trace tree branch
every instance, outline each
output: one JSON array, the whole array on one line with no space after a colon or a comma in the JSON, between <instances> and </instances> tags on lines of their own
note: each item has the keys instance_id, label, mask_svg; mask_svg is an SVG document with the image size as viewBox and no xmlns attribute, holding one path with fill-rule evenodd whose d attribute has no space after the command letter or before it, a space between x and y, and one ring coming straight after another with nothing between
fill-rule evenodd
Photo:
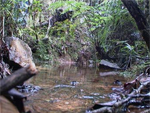
<instances>
[{"instance_id":1,"label":"tree branch","mask_svg":"<svg viewBox=\"0 0 150 113\"><path fill-rule=\"evenodd\" d=\"M37 71L32 71L30 66L24 68L22 68L16 71L11 75L6 78L2 79L0 82L0 95L2 95L8 91L13 88L17 85L18 85L22 83L31 77L35 75L36 75Z\"/></svg>"}]
</instances>

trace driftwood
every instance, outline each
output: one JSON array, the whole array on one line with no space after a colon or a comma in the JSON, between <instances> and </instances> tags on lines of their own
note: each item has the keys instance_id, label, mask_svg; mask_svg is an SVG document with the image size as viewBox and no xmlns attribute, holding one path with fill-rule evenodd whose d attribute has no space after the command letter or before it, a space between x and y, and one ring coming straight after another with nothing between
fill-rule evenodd
<instances>
[{"instance_id":1,"label":"driftwood","mask_svg":"<svg viewBox=\"0 0 150 113\"><path fill-rule=\"evenodd\" d=\"M37 70L31 70L33 69L29 66L28 66L24 68L22 68L16 71L11 75L6 78L5 78L0 81L0 95L3 95L4 94L11 89L20 84L21 84L28 79L33 76L37 73Z\"/></svg>"},{"instance_id":2,"label":"driftwood","mask_svg":"<svg viewBox=\"0 0 150 113\"><path fill-rule=\"evenodd\" d=\"M132 99L134 98L145 97L149 97L150 99L150 94L145 94L141 95L143 94L138 94L143 88L149 84L150 84L150 81L144 83L136 90L134 90L130 95L129 94L127 98L117 102L117 100L113 105L109 106L104 107L106 106L99 108L101 109L97 109L95 110L89 112L91 113L117 113L118 109L119 108L124 105L124 104L128 102Z\"/></svg>"},{"instance_id":3,"label":"driftwood","mask_svg":"<svg viewBox=\"0 0 150 113\"><path fill-rule=\"evenodd\" d=\"M145 106L146 108L150 108L150 94L149 90L150 86L150 67L147 67L145 70L145 72L141 74L134 80L130 82L124 84L122 92L121 89L118 93L116 89L116 94L121 95L125 95L123 96L127 98L118 99L120 100L115 99L114 101L103 103L96 104L91 108L88 110L86 110L90 113L116 113L124 111L125 113L130 105L141 106ZM146 113L150 111L148 110L143 111ZM140 83L138 87L137 83ZM133 100L137 99L136 100L136 101Z\"/></svg>"}]
</instances>

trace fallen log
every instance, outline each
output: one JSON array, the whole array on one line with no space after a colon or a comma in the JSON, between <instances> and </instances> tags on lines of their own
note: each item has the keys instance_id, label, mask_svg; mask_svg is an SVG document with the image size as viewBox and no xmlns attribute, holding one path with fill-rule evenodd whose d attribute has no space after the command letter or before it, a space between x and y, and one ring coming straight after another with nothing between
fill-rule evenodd
<instances>
[{"instance_id":1,"label":"fallen log","mask_svg":"<svg viewBox=\"0 0 150 113\"><path fill-rule=\"evenodd\" d=\"M117 102L117 100L113 105L109 106L104 106L98 109L91 111L89 112L92 113L117 113L118 111L117 107L118 108L119 108L125 104L126 103L130 101L131 99L141 97L150 96L150 95L147 94L143 95L137 93L141 92L142 89L149 84L150 84L150 81L146 81L148 82L143 83L138 89L133 91L133 92L128 95L128 97ZM99 106L101 105L100 103Z\"/></svg>"},{"instance_id":2,"label":"fallen log","mask_svg":"<svg viewBox=\"0 0 150 113\"><path fill-rule=\"evenodd\" d=\"M16 71L6 78L2 79L0 82L0 95L3 95L4 94L11 89L20 84L21 84L28 79L37 74L37 70L33 70L31 66L26 66L28 67L22 68Z\"/></svg>"},{"instance_id":3,"label":"fallen log","mask_svg":"<svg viewBox=\"0 0 150 113\"><path fill-rule=\"evenodd\" d=\"M149 74L150 67L148 66L143 73L136 77L136 79L132 81L125 84L124 85L123 90L120 90L120 94L119 92L116 92L117 96L121 95L125 98L119 99L117 99L117 98L113 101L102 103L95 104L93 107L87 110L87 113L114 113L123 112L127 112L127 110L130 105L137 106L142 106L146 108L150 108L150 99L149 101L150 95L149 89L150 87L150 72ZM140 83L139 86L135 83L139 82ZM149 112L149 110L145 110L145 113ZM125 93L126 90L129 93ZM128 88L126 87L125 86L125 85L129 87ZM133 87L135 85L138 87ZM129 89L131 88L132 90ZM128 91L129 90L131 91Z\"/></svg>"}]
</instances>

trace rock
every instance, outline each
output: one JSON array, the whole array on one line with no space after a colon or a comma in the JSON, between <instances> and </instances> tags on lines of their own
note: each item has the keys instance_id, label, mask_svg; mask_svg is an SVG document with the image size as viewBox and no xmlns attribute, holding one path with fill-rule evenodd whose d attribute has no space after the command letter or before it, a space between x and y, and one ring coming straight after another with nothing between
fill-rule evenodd
<instances>
[{"instance_id":1,"label":"rock","mask_svg":"<svg viewBox=\"0 0 150 113\"><path fill-rule=\"evenodd\" d=\"M108 61L105 60L101 60L100 65L99 63L99 67L102 67L114 69L121 69L116 63L112 63Z\"/></svg>"},{"instance_id":2,"label":"rock","mask_svg":"<svg viewBox=\"0 0 150 113\"><path fill-rule=\"evenodd\" d=\"M102 76L109 76L112 75L110 76L114 75L112 76L117 75L120 73L114 71L110 71L108 72L100 72L99 75Z\"/></svg>"},{"instance_id":3,"label":"rock","mask_svg":"<svg viewBox=\"0 0 150 113\"><path fill-rule=\"evenodd\" d=\"M18 64L22 67L26 67L26 66L30 65L31 69L32 70L36 70L35 63L33 61L31 48L23 41L21 39L14 37L6 37L5 39L5 43L9 50L9 60L14 62L14 63Z\"/></svg>"}]
</instances>

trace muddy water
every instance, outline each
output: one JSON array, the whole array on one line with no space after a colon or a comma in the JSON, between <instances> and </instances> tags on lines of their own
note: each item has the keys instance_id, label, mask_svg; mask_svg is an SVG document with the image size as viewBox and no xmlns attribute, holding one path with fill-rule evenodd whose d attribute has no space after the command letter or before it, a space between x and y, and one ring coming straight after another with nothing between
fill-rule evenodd
<instances>
[{"instance_id":1,"label":"muddy water","mask_svg":"<svg viewBox=\"0 0 150 113\"><path fill-rule=\"evenodd\" d=\"M123 84L126 80L125 78L118 75L116 75L109 73L110 75L105 76L101 76L100 73L107 70L96 70L95 68L81 67L72 66L68 65L69 66L64 66L52 67L46 66L48 67L40 66L37 68L41 71L39 71L38 75L32 78L28 81L28 84L33 84L42 87L42 89L38 93L34 93L30 96L29 96L27 101L25 102L25 106L27 110L31 110L34 113L84 113L87 108L91 107L95 103L99 103L107 101L109 101L108 94L113 91L111 89L114 85L115 87L114 82L116 80L120 80Z\"/></svg>"}]
</instances>

